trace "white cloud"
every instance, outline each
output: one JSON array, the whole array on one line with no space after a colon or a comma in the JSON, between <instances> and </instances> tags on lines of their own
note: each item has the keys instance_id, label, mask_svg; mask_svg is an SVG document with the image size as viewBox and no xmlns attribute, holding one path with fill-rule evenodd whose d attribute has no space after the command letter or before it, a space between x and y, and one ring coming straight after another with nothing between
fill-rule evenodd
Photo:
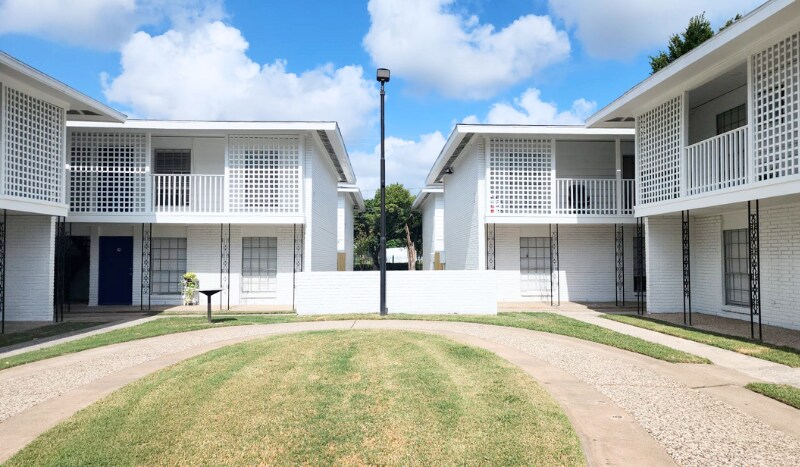
<instances>
[{"instance_id":1,"label":"white cloud","mask_svg":"<svg viewBox=\"0 0 800 467\"><path fill-rule=\"evenodd\" d=\"M448 11L454 0L370 0L368 7L371 18L371 27L364 39L364 45L375 64L390 68L396 75L412 81L424 91L435 90L448 97L473 99L490 97L503 88L525 80L550 65L568 57L570 49L569 39L566 33L555 28L548 16L523 15L501 30L495 30L494 26L480 23L476 16L467 17Z\"/></svg>"},{"instance_id":2,"label":"white cloud","mask_svg":"<svg viewBox=\"0 0 800 467\"><path fill-rule=\"evenodd\" d=\"M220 19L225 15L221 0L17 0L0 0L0 34L9 33L26 34L69 44L109 50L119 48L140 26L159 24L166 21L179 28L201 21Z\"/></svg>"},{"instance_id":3,"label":"white cloud","mask_svg":"<svg viewBox=\"0 0 800 467\"><path fill-rule=\"evenodd\" d=\"M557 125L582 125L585 119L593 113L597 107L596 102L586 100L582 98L575 100L569 110L559 110L556 103L546 102L541 99L541 92L535 88L529 88L519 97L514 99L512 103L500 102L493 104L482 123L493 124ZM481 123L480 119L474 114L463 119L463 123Z\"/></svg>"},{"instance_id":4,"label":"white cloud","mask_svg":"<svg viewBox=\"0 0 800 467\"><path fill-rule=\"evenodd\" d=\"M433 163L446 142L445 138L439 131L428 134L421 135L418 140L408 140L391 136L386 138L386 184L400 182L414 194L419 189L425 186L425 179ZM380 146L378 143L372 152L354 152L350 154L352 163L358 178L358 186L365 191L364 197L372 197L380 185Z\"/></svg>"},{"instance_id":5,"label":"white cloud","mask_svg":"<svg viewBox=\"0 0 800 467\"><path fill-rule=\"evenodd\" d=\"M714 27L718 27L738 13L745 15L765 0L682 0L660 1L626 0L550 0L550 7L554 15L564 20L568 27L573 28L577 37L589 55L600 58L627 59L643 51L665 48L670 35L684 30L690 18L704 12Z\"/></svg>"},{"instance_id":6,"label":"white cloud","mask_svg":"<svg viewBox=\"0 0 800 467\"><path fill-rule=\"evenodd\" d=\"M139 31L121 48L122 73L114 78L104 77L104 94L109 101L128 106L138 117L172 119L252 120L337 120L346 136L360 133L373 119L378 102L375 82L364 79L362 67L354 66L335 67L326 65L297 74L287 71L287 62L279 60L261 66L246 55L248 44L239 30L219 22L199 24L191 31L170 30L161 35L153 36Z\"/></svg>"}]
</instances>

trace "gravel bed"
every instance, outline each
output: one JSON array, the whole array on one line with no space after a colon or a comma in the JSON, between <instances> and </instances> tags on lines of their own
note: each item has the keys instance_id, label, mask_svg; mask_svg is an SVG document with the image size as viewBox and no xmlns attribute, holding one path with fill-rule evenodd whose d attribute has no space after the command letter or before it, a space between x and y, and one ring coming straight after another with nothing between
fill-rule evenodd
<instances>
[{"instance_id":1,"label":"gravel bed","mask_svg":"<svg viewBox=\"0 0 800 467\"><path fill-rule=\"evenodd\" d=\"M607 354L565 344L558 340L523 330L466 323L422 322L389 322L359 321L357 328L381 327L401 329L455 332L490 340L522 351L565 371L591 385L625 410L660 443L679 465L780 465L795 466L800 458L800 441L767 425L706 393L678 383L651 370L630 363L624 359L609 358ZM111 374L142 363L199 346L237 338L274 334L291 330L349 328L353 322L325 323L320 322L285 325L263 325L241 326L170 335L107 348L77 362L61 365L18 378L0 378L0 422L35 405Z\"/></svg>"}]
</instances>

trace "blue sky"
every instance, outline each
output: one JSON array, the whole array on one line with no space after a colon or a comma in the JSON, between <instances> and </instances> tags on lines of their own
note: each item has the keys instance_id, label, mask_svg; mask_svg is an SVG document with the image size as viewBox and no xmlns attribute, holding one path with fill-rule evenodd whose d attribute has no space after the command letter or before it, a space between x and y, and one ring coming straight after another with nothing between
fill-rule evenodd
<instances>
[{"instance_id":1,"label":"blue sky","mask_svg":"<svg viewBox=\"0 0 800 467\"><path fill-rule=\"evenodd\" d=\"M746 13L761 4L759 0L367 0L324 1L170 0L0 0L0 49L91 96L136 118L260 120L338 120L365 196L372 196L378 181L378 86L374 79L376 66L392 68L392 80L387 86L387 181L400 181L414 191L422 187L426 173L456 122L556 124L577 123L649 75L648 56L665 45L668 35L683 29L691 16L704 12L716 27L737 13Z\"/></svg>"}]
</instances>

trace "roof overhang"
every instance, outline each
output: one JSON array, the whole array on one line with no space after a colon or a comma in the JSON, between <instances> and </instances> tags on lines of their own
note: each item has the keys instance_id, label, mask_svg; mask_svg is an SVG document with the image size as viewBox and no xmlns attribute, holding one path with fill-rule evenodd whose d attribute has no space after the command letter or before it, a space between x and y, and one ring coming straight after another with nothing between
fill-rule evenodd
<instances>
[{"instance_id":1,"label":"roof overhang","mask_svg":"<svg viewBox=\"0 0 800 467\"><path fill-rule=\"evenodd\" d=\"M43 94L51 96L61 102L66 106L68 120L81 120L97 122L124 122L127 117L123 114L83 94L63 83L1 51L0 52L0 72L21 83Z\"/></svg>"},{"instance_id":2,"label":"roof overhang","mask_svg":"<svg viewBox=\"0 0 800 467\"><path fill-rule=\"evenodd\" d=\"M453 166L460 155L476 135L490 136L513 136L539 138L549 138L569 140L614 140L618 138L634 138L634 130L622 128L586 128L582 126L547 126L525 125L494 125L458 124L451 133L446 143L434 163L426 179L426 185L433 186L441 183L447 169Z\"/></svg>"},{"instance_id":3,"label":"roof overhang","mask_svg":"<svg viewBox=\"0 0 800 467\"><path fill-rule=\"evenodd\" d=\"M633 127L637 116L669 99L689 90L693 89L738 66L752 54L762 50L781 38L796 32L800 22L800 0L770 0L713 37L658 72L652 75L600 110L586 120L587 127L597 128L624 127Z\"/></svg>"},{"instance_id":4,"label":"roof overhang","mask_svg":"<svg viewBox=\"0 0 800 467\"><path fill-rule=\"evenodd\" d=\"M431 195L440 194L444 193L444 186L441 184L437 184L435 185L430 185L420 190L411 206L412 211L419 211Z\"/></svg>"},{"instance_id":5,"label":"roof overhang","mask_svg":"<svg viewBox=\"0 0 800 467\"><path fill-rule=\"evenodd\" d=\"M355 207L360 211L365 211L365 202L360 189L356 185L347 183L339 183L337 189L338 193L348 194L351 198Z\"/></svg>"},{"instance_id":6,"label":"roof overhang","mask_svg":"<svg viewBox=\"0 0 800 467\"><path fill-rule=\"evenodd\" d=\"M170 120L144 120L130 119L122 123L94 122L68 122L68 128L112 129L117 130L145 131L157 136L177 135L194 136L224 136L231 133L242 134L282 134L302 132L310 132L315 142L322 148L337 172L340 182L355 184L356 179L342 135L337 122L289 121L284 122L274 121L192 121Z\"/></svg>"}]
</instances>

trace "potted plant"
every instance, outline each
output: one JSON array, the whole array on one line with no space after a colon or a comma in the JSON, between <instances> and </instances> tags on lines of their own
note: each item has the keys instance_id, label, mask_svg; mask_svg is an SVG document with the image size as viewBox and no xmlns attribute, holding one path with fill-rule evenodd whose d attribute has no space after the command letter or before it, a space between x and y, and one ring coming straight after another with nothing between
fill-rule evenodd
<instances>
[{"instance_id":1,"label":"potted plant","mask_svg":"<svg viewBox=\"0 0 800 467\"><path fill-rule=\"evenodd\" d=\"M181 283L183 287L183 301L184 305L193 305L197 303L197 294L199 286L199 281L195 273L188 272L183 275Z\"/></svg>"}]
</instances>

